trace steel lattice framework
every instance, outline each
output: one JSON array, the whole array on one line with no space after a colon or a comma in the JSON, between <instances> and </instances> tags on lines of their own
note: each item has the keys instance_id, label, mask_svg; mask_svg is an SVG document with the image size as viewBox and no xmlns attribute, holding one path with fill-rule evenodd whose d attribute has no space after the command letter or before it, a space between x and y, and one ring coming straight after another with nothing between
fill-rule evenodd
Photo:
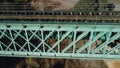
<instances>
[{"instance_id":1,"label":"steel lattice framework","mask_svg":"<svg viewBox=\"0 0 120 68\"><path fill-rule=\"evenodd\" d=\"M22 57L28 57L47 58L62 58L77 59L81 58L94 59L120 59L120 42L119 44L120 36L120 25L118 24L77 24L53 24L49 22L51 24L40 24L40 22L26 22L22 23L16 22L12 22L14 23L0 23L0 56ZM42 23L44 23L43 21Z\"/></svg>"}]
</instances>

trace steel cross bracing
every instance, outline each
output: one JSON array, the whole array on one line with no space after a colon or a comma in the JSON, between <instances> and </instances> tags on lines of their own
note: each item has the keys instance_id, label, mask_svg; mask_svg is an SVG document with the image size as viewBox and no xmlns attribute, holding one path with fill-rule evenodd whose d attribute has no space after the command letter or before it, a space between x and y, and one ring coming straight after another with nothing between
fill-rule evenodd
<instances>
[{"instance_id":1,"label":"steel cross bracing","mask_svg":"<svg viewBox=\"0 0 120 68\"><path fill-rule=\"evenodd\" d=\"M17 57L28 57L47 58L61 58L78 59L82 58L91 59L120 59L120 25L114 25L116 24L111 25L107 25L101 24L102 25L84 24L49 24L29 23L23 24L19 23L15 22L17 23L0 23L0 56Z\"/></svg>"}]
</instances>

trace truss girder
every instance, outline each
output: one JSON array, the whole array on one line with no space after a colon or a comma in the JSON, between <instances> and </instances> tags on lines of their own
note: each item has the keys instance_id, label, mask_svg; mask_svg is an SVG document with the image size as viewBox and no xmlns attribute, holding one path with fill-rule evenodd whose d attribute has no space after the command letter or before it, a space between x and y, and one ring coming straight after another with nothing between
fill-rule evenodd
<instances>
[{"instance_id":1,"label":"truss girder","mask_svg":"<svg viewBox=\"0 0 120 68\"><path fill-rule=\"evenodd\" d=\"M77 59L81 58L94 59L120 59L120 29L119 31L120 27L119 25L112 24L114 25L99 25L81 24L42 24L36 23L32 24L32 23L23 24L17 23L1 23L0 26L0 56L9 56L26 57L30 57L49 58L66 58Z\"/></svg>"}]
</instances>

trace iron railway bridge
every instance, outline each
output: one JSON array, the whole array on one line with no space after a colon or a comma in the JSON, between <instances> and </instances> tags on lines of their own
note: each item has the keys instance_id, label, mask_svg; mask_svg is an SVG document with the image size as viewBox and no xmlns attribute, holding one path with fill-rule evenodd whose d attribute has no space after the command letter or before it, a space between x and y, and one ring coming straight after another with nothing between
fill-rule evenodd
<instances>
[{"instance_id":1,"label":"iron railway bridge","mask_svg":"<svg viewBox=\"0 0 120 68\"><path fill-rule=\"evenodd\" d=\"M46 58L58 58L77 59L120 59L120 12L118 11L90 11L70 10L43 10L36 10L26 9L22 10L16 9L6 9L2 8L0 11L0 56L15 57L27 57Z\"/></svg>"}]
</instances>

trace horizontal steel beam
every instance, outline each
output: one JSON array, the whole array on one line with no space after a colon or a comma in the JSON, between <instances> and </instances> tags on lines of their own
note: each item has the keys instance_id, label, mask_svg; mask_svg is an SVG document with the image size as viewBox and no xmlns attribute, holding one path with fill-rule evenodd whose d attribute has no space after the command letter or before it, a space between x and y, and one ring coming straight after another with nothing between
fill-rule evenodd
<instances>
[{"instance_id":1,"label":"horizontal steel beam","mask_svg":"<svg viewBox=\"0 0 120 68\"><path fill-rule=\"evenodd\" d=\"M49 53L36 52L32 53L34 52L14 52L16 51L12 52L6 51L1 51L0 53L1 55L0 56L7 57L26 57L39 58L55 58L68 59L83 59L96 60L113 60L120 59L120 56L118 55L111 55L97 54L79 54L65 53L51 53L47 54Z\"/></svg>"}]
</instances>

